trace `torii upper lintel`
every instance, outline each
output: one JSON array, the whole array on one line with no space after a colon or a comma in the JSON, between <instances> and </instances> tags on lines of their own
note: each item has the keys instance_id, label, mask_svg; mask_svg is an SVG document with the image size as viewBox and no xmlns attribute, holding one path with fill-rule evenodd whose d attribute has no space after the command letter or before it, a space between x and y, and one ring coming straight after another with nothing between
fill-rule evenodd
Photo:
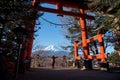
<instances>
[{"instance_id":1,"label":"torii upper lintel","mask_svg":"<svg viewBox=\"0 0 120 80\"><path fill-rule=\"evenodd\" d=\"M89 9L87 6L88 4L92 2L92 0L34 0L34 2L43 2L53 4L58 4L58 3L63 6L67 7L76 8L83 8L84 5L84 9Z\"/></svg>"},{"instance_id":2,"label":"torii upper lintel","mask_svg":"<svg viewBox=\"0 0 120 80\"><path fill-rule=\"evenodd\" d=\"M85 0L75 0L77 1L71 0L34 0L33 2L33 6L36 6L32 8L34 9L32 10L35 10L47 12L55 13L59 14L72 16L77 17L83 17L87 19L93 20L96 19L92 16L85 14L77 13L69 11L67 11L63 10L64 5L66 7L76 8L80 9L84 9L84 10L88 9L86 3L88 2ZM40 2L42 2L56 5L56 9L49 8L43 7L37 4Z\"/></svg>"}]
</instances>

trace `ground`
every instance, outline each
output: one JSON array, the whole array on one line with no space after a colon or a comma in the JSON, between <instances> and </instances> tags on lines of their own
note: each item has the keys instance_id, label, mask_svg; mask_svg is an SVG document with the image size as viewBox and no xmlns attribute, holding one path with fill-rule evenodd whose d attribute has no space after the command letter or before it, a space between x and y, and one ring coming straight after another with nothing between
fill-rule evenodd
<instances>
[{"instance_id":1,"label":"ground","mask_svg":"<svg viewBox=\"0 0 120 80\"><path fill-rule=\"evenodd\" d=\"M37 68L35 69L36 68L32 69L24 74L18 75L17 80L120 80L120 73L111 72L111 73L104 71L100 71L86 70L82 71L79 69L58 69L42 68Z\"/></svg>"}]
</instances>

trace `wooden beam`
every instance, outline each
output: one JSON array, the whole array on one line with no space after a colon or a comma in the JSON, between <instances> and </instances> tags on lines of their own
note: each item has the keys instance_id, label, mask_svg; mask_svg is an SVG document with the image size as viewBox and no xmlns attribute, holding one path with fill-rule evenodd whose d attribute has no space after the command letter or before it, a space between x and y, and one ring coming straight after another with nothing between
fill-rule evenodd
<instances>
[{"instance_id":1,"label":"wooden beam","mask_svg":"<svg viewBox=\"0 0 120 80\"><path fill-rule=\"evenodd\" d=\"M37 10L47 12L56 13L60 13L60 14L72 16L77 17L83 17L87 19L93 20L96 19L92 16L91 16L84 14L84 15L80 13L78 13L67 11L60 10L49 8L44 7L40 6L35 6L37 7L32 7L33 10Z\"/></svg>"},{"instance_id":2,"label":"wooden beam","mask_svg":"<svg viewBox=\"0 0 120 80\"><path fill-rule=\"evenodd\" d=\"M99 34L89 39L87 39L87 43L88 43L98 40L100 36L99 35ZM78 43L78 46L81 46L82 44L82 42ZM102 34L101 38L103 38L105 36ZM100 35L101 35L101 34L100 33Z\"/></svg>"},{"instance_id":3,"label":"wooden beam","mask_svg":"<svg viewBox=\"0 0 120 80\"><path fill-rule=\"evenodd\" d=\"M43 2L43 3L56 4L58 3L65 7L78 8L83 8L83 4L84 5L84 9L89 9L87 6L87 4L91 3L91 1L77 0L35 0L38 1Z\"/></svg>"}]
</instances>

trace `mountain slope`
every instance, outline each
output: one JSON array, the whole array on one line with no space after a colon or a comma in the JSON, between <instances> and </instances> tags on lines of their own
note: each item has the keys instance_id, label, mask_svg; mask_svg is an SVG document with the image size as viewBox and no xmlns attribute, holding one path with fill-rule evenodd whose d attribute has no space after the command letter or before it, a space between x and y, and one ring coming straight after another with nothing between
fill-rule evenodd
<instances>
[{"instance_id":1,"label":"mountain slope","mask_svg":"<svg viewBox=\"0 0 120 80\"><path fill-rule=\"evenodd\" d=\"M37 51L37 53L42 52L42 54L48 56L52 56L52 55L61 57L65 55L68 56L70 55L69 52L63 50L53 45L50 45L42 49L40 50L42 51ZM34 54L36 53L35 51Z\"/></svg>"}]
</instances>

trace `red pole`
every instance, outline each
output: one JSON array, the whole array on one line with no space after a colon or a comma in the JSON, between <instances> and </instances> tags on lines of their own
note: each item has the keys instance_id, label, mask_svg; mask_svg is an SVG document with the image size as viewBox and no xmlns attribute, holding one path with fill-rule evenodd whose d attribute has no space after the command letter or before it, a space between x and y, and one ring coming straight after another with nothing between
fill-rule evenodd
<instances>
[{"instance_id":1,"label":"red pole","mask_svg":"<svg viewBox=\"0 0 120 80\"><path fill-rule=\"evenodd\" d=\"M87 59L89 54L89 49L87 41L87 36L86 23L85 17L84 16L82 17L80 17L80 24L81 30L82 40L82 44L84 56L85 59ZM80 13L83 15L85 14L84 11L84 9L80 9Z\"/></svg>"},{"instance_id":2,"label":"red pole","mask_svg":"<svg viewBox=\"0 0 120 80\"><path fill-rule=\"evenodd\" d=\"M56 3L56 9L62 11L63 11L63 8L61 4L60 6L59 2L57 5ZM63 15L59 13L57 13L57 16L59 16L63 17Z\"/></svg>"},{"instance_id":3,"label":"red pole","mask_svg":"<svg viewBox=\"0 0 120 80\"><path fill-rule=\"evenodd\" d=\"M76 60L80 60L80 58L78 54L78 41L74 41L74 59Z\"/></svg>"},{"instance_id":4,"label":"red pole","mask_svg":"<svg viewBox=\"0 0 120 80\"><path fill-rule=\"evenodd\" d=\"M103 37L103 34L99 34L98 39L100 46L100 50L101 62L105 62L105 57L106 59L105 54L104 43L103 39L102 35Z\"/></svg>"},{"instance_id":5,"label":"red pole","mask_svg":"<svg viewBox=\"0 0 120 80\"><path fill-rule=\"evenodd\" d=\"M33 42L33 37L31 37L27 43L28 47L27 45L27 53L26 57L29 58L31 57L32 50Z\"/></svg>"},{"instance_id":6,"label":"red pole","mask_svg":"<svg viewBox=\"0 0 120 80\"><path fill-rule=\"evenodd\" d=\"M26 44L27 44L26 50L26 54L23 56L26 56L26 58L30 58L31 56L33 43L34 37L33 36L34 32L33 34L35 25L35 20L29 20L28 23L29 24L33 25L31 26L33 27L28 27L28 32L29 30L32 34L31 33L31 37L29 37L29 38ZM39 0L33 0L32 6L38 6ZM37 10L36 10L31 13L37 15Z\"/></svg>"},{"instance_id":7,"label":"red pole","mask_svg":"<svg viewBox=\"0 0 120 80\"><path fill-rule=\"evenodd\" d=\"M27 39L28 40L24 43L24 47L25 49L22 56L23 59L30 58L31 56L32 49L33 41L34 40L32 34L31 37ZM33 28L34 30L34 27ZM29 30L29 29L28 28L28 30Z\"/></svg>"}]
</instances>

